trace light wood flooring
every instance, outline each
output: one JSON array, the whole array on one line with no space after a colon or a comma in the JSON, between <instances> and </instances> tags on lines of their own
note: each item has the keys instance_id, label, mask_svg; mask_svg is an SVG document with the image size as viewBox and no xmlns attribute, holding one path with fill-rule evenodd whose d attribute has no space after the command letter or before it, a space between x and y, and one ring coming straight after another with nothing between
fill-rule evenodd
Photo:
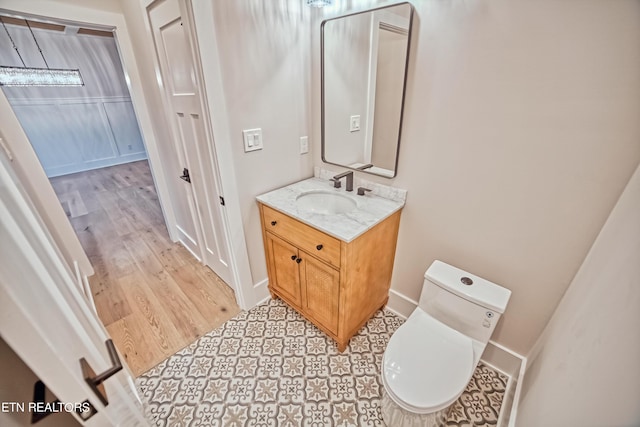
<instances>
[{"instance_id":1,"label":"light wood flooring","mask_svg":"<svg viewBox=\"0 0 640 427\"><path fill-rule=\"evenodd\" d=\"M98 314L120 352L125 358L134 375L138 376L240 312L233 291L207 267L199 263L182 245L170 241L147 161L140 161L131 163L54 178L50 180L95 270L95 275L89 278Z\"/></svg>"}]
</instances>

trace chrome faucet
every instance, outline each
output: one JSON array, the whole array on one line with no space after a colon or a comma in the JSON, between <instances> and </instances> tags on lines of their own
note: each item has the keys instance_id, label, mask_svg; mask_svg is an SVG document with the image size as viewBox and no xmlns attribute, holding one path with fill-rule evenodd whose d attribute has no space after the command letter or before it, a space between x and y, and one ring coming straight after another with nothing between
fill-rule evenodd
<instances>
[{"instance_id":1,"label":"chrome faucet","mask_svg":"<svg viewBox=\"0 0 640 427\"><path fill-rule=\"evenodd\" d=\"M340 188L341 184L340 179L344 177L346 177L346 191L350 192L353 191L353 171L349 171L341 173L335 176L330 180L334 182L334 188Z\"/></svg>"}]
</instances>

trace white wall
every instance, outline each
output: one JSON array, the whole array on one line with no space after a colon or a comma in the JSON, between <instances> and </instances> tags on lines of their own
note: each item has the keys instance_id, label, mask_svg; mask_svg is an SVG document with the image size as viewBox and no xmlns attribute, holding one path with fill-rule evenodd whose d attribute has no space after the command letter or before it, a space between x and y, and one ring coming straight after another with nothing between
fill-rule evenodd
<instances>
[{"instance_id":1,"label":"white wall","mask_svg":"<svg viewBox=\"0 0 640 427\"><path fill-rule=\"evenodd\" d=\"M536 355L529 359L518 412L517 426L527 426L636 426L640 425L640 335L637 330L640 319L640 168L638 168L623 193L536 345Z\"/></svg>"},{"instance_id":2,"label":"white wall","mask_svg":"<svg viewBox=\"0 0 640 427\"><path fill-rule=\"evenodd\" d=\"M526 355L543 329L640 159L640 2L633 0L610 2L596 0L564 1L453 0L445 2L426 0L413 2L415 10L404 121L397 178L389 180L358 173L358 175L409 190L401 222L391 289L417 301L424 272L433 259L440 259L508 287L513 292L509 306L494 335L494 340L519 353ZM319 48L320 20L339 13L340 5L314 13L312 28L313 139L320 137ZM315 165L323 166L318 145L315 149ZM363 8L375 2L358 1L356 6Z\"/></svg>"},{"instance_id":3,"label":"white wall","mask_svg":"<svg viewBox=\"0 0 640 427\"><path fill-rule=\"evenodd\" d=\"M9 100L114 97L128 97L129 95L116 45L113 37L68 33L61 31L33 28L32 30L49 66L53 68L79 68L85 85L76 87L2 87ZM28 28L24 26L6 24L6 27L19 50L26 66L44 68L45 65ZM6 34L0 38L0 60L3 66L23 66Z\"/></svg>"},{"instance_id":4,"label":"white wall","mask_svg":"<svg viewBox=\"0 0 640 427\"><path fill-rule=\"evenodd\" d=\"M247 0L236 0L232 2L212 2L211 24L215 32L220 65L220 80L224 90L223 105L226 114L229 140L222 141L214 116L213 131L216 144L226 143L231 145L238 194L225 194L226 198L237 197L240 206L253 284L264 284L267 276L258 207L255 199L257 195L311 176L313 159L311 154L299 155L299 137L309 135L309 63L309 10L302 2ZM264 150L244 153L242 129L262 128ZM198 40L203 62L207 62L213 51L206 49L211 40ZM318 140L310 138L310 146L318 145ZM265 290L261 289L259 298L266 296Z\"/></svg>"}]
</instances>

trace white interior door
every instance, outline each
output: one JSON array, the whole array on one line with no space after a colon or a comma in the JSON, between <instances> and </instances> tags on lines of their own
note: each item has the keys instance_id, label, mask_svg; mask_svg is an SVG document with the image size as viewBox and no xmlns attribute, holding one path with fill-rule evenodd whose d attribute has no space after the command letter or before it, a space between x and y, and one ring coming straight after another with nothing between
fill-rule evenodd
<instances>
[{"instance_id":1,"label":"white interior door","mask_svg":"<svg viewBox=\"0 0 640 427\"><path fill-rule=\"evenodd\" d=\"M185 218L190 214L193 226L187 229L178 224L178 229L184 236L184 243L195 253L199 253L204 263L209 266L227 283L232 285L230 268L228 243L225 235L221 209L223 205L210 133L203 112L187 25L182 19L183 11L178 0L157 0L147 7L147 12L152 31L165 94L166 105L178 159L180 163L189 171L190 183L183 180L180 182L187 200L180 215ZM177 205L176 210L182 209ZM180 174L176 173L176 180Z\"/></svg>"},{"instance_id":2,"label":"white interior door","mask_svg":"<svg viewBox=\"0 0 640 427\"><path fill-rule=\"evenodd\" d=\"M81 404L88 401L98 412L82 423L91 426L114 425L146 425L140 400L127 366L104 382L109 405L104 405L85 380L79 359L85 358L97 374L106 371L112 364L104 342L109 338L94 312L89 307L75 281L73 270L65 261L17 178L7 154L0 149L0 335L13 350L63 403ZM78 414L74 414L75 418L82 422Z\"/></svg>"}]
</instances>

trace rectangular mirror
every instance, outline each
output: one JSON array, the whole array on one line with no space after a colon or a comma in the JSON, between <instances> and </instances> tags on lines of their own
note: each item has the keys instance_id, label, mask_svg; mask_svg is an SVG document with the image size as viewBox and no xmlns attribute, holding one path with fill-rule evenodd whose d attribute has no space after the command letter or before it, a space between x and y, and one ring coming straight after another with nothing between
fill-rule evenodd
<instances>
[{"instance_id":1,"label":"rectangular mirror","mask_svg":"<svg viewBox=\"0 0 640 427\"><path fill-rule=\"evenodd\" d=\"M406 2L324 20L321 25L322 135L322 158L324 162L390 178L396 176L400 140L413 8L411 4Z\"/></svg>"}]
</instances>

